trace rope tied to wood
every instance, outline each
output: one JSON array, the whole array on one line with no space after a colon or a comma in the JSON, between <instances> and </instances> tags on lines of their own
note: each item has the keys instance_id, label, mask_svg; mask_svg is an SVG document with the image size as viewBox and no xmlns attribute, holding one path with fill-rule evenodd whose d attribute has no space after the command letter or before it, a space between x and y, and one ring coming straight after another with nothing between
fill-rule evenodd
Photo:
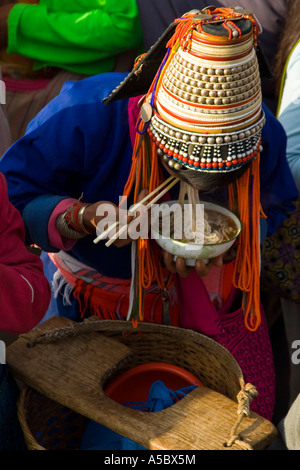
<instances>
[{"instance_id":1,"label":"rope tied to wood","mask_svg":"<svg viewBox=\"0 0 300 470\"><path fill-rule=\"evenodd\" d=\"M250 406L253 399L258 396L258 392L255 386L249 383L247 383L239 392L237 396L238 404L237 415L238 413L238 418L232 430L230 437L228 441L225 445L230 448L234 444L238 444L242 448L246 450L253 450L252 447L242 440L237 432L239 426L244 418L245 417L249 416L250 412Z\"/></svg>"}]
</instances>

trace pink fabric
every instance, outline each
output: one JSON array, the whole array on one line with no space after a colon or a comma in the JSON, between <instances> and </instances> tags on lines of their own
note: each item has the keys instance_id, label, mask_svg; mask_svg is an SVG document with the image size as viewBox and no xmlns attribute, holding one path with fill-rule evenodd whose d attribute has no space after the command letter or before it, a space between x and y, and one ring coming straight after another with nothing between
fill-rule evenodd
<instances>
[{"instance_id":1,"label":"pink fabric","mask_svg":"<svg viewBox=\"0 0 300 470\"><path fill-rule=\"evenodd\" d=\"M0 330L14 334L20 334L28 331L35 327L41 320L45 314L49 305L51 292L49 283L44 275L42 262L39 257L28 251L25 245L25 232L23 222L20 214L14 206L9 202L6 181L4 175L0 173L0 263Z\"/></svg>"},{"instance_id":2,"label":"pink fabric","mask_svg":"<svg viewBox=\"0 0 300 470\"><path fill-rule=\"evenodd\" d=\"M16 92L18 93L23 92L25 93L38 90L45 89L48 85L50 81L49 79L42 79L28 80L16 79L8 77L3 77L2 79L5 84L7 90L12 92Z\"/></svg>"},{"instance_id":3,"label":"pink fabric","mask_svg":"<svg viewBox=\"0 0 300 470\"><path fill-rule=\"evenodd\" d=\"M180 300L181 320L183 326L199 331L209 336L217 334L215 322L216 316L215 312L223 306L224 301L223 297L225 293L223 279L226 274L225 270L225 266L222 268L213 266L205 277L200 278L194 270L188 278L182 278L177 280L178 295ZM194 302L195 292L201 297L201 305ZM210 315L202 315L203 311L211 312Z\"/></svg>"},{"instance_id":4,"label":"pink fabric","mask_svg":"<svg viewBox=\"0 0 300 470\"><path fill-rule=\"evenodd\" d=\"M77 240L72 240L61 237L61 236L56 226L56 220L59 215L65 212L67 208L71 206L76 200L71 198L63 200L57 205L53 211L49 220L48 227L48 232L50 245L58 249L67 251L71 249L75 244Z\"/></svg>"},{"instance_id":5,"label":"pink fabric","mask_svg":"<svg viewBox=\"0 0 300 470\"><path fill-rule=\"evenodd\" d=\"M215 322L216 320L216 312L203 281L197 274L194 269L188 278L180 278L178 275L176 280L177 288L177 295L180 308L180 319L182 327L198 331L208 336L216 335L217 331ZM201 299L201 302L197 302L197 299ZM204 311L206 315L202 315Z\"/></svg>"},{"instance_id":6,"label":"pink fabric","mask_svg":"<svg viewBox=\"0 0 300 470\"><path fill-rule=\"evenodd\" d=\"M141 96L137 96L139 97L130 98L129 101L128 106L128 110L129 128L132 145L134 147L135 138L136 134L136 126L139 114L139 109L137 105L137 104L141 98Z\"/></svg>"},{"instance_id":7,"label":"pink fabric","mask_svg":"<svg viewBox=\"0 0 300 470\"><path fill-rule=\"evenodd\" d=\"M272 350L269 335L268 326L262 306L261 308L262 322L257 331L251 333L244 325L244 312L241 306L241 296L239 291L233 289L226 303L217 311L208 293L203 280L193 271L189 278L177 278L177 293L180 312L180 322L182 327L197 331L211 338L226 348L231 353L238 363L243 373L245 381L255 385L259 393L258 397L252 402L251 409L267 419L272 420L275 398L275 376ZM220 271L216 284L212 278L207 280L207 285L215 286L222 285Z\"/></svg>"}]
</instances>

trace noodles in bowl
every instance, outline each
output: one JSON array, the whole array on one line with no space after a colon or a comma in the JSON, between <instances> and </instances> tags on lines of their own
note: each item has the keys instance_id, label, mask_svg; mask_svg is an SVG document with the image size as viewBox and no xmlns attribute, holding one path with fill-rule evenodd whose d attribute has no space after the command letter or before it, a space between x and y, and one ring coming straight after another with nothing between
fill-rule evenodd
<instances>
[{"instance_id":1,"label":"noodles in bowl","mask_svg":"<svg viewBox=\"0 0 300 470\"><path fill-rule=\"evenodd\" d=\"M237 216L228 209L213 203L201 202L198 197L198 192L190 188L187 202L182 194L178 201L170 201L160 204L157 215L152 219L151 226L151 235L163 249L177 257L178 256L186 259L186 265L195 265L195 260L200 259L204 260L218 256L228 251L241 232L241 223Z\"/></svg>"}]
</instances>

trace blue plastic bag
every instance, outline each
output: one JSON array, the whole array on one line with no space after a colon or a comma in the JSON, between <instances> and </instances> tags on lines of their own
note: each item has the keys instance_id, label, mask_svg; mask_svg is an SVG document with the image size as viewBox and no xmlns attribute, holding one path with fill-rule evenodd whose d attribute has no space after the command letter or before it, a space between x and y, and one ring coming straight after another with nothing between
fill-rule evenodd
<instances>
[{"instance_id":1,"label":"blue plastic bag","mask_svg":"<svg viewBox=\"0 0 300 470\"><path fill-rule=\"evenodd\" d=\"M93 421L90 421L82 439L80 450L149 450L129 439L118 434L106 427ZM191 391L197 387L195 386L189 386L176 391L169 390L162 381L155 381L152 385L149 392L147 402L132 402L124 403L124 406L146 412L158 412L171 406L186 395Z\"/></svg>"}]
</instances>

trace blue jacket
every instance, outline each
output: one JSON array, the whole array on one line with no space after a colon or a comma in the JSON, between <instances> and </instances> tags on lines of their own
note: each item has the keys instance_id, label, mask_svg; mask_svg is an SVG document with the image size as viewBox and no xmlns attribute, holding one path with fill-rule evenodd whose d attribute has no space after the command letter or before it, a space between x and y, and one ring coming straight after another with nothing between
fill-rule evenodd
<instances>
[{"instance_id":1,"label":"blue jacket","mask_svg":"<svg viewBox=\"0 0 300 470\"><path fill-rule=\"evenodd\" d=\"M13 145L0 162L3 172L8 179L8 187L10 199L23 215L28 243L35 243L45 251L59 251L49 245L47 229L49 218L54 208L61 199L68 197L79 198L83 192L85 201L92 203L103 199L118 204L128 177L131 161L132 147L129 135L127 101L118 101L109 106L102 105L102 100L124 78L124 74L104 74L74 83L67 83L59 96L43 109L29 125L25 136ZM85 263L95 268L104 275L122 278L130 278L130 248L105 247L104 242L94 245L93 240L94 236L89 236L77 242L71 254Z\"/></svg>"}]
</instances>

